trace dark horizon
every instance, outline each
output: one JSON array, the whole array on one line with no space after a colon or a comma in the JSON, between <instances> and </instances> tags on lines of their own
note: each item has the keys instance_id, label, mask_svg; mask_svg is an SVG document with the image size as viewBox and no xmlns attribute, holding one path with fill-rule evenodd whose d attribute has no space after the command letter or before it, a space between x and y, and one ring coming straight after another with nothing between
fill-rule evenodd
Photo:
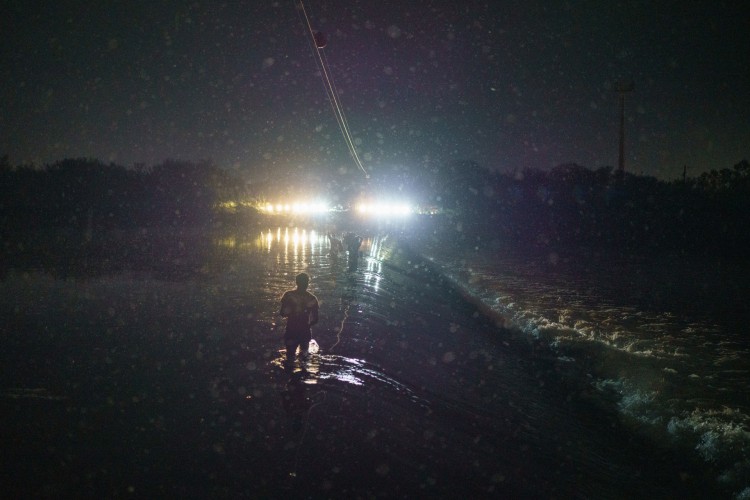
<instances>
[{"instance_id":1,"label":"dark horizon","mask_svg":"<svg viewBox=\"0 0 750 500\"><path fill-rule=\"evenodd\" d=\"M749 242L746 228L750 226L750 164L746 160L730 168L670 183L603 168L592 170L573 164L559 166L549 171L528 169L513 175L498 174L480 168L471 162L454 162L420 175L410 172L370 184L371 195L402 193L438 209L448 227L462 227L462 238L477 237L485 246L500 241L522 248L573 254L596 252L615 253L636 257L677 254L709 259L743 258ZM0 204L0 229L7 240L34 238L48 229L69 228L80 233L167 226L184 228L247 227L262 216L259 207L245 202L268 200L272 194L296 194L288 183L247 184L223 169L206 163L166 162L151 169L131 170L112 164L80 159L61 161L42 170L0 168L3 184L3 200ZM314 186L304 179L305 192L330 197L332 202L351 208L362 192L358 177L331 177ZM5 243L9 263L26 253L34 254L36 249Z\"/></svg>"},{"instance_id":2,"label":"dark horizon","mask_svg":"<svg viewBox=\"0 0 750 500\"><path fill-rule=\"evenodd\" d=\"M403 165L393 165L387 168L381 166L381 170L370 171L366 176L356 166L354 162L334 168L309 170L300 165L283 168L273 168L267 171L260 168L239 169L217 163L211 158L167 157L153 163L138 162L127 164L116 161L106 161L99 158L82 155L73 155L43 163L25 162L14 163L9 154L0 154L0 170L16 170L21 169L44 170L59 164L71 161L96 163L134 171L149 171L166 164L203 165L212 168L216 167L248 182L267 182L274 177L279 178L279 173L288 174L299 174L310 179L343 177L354 182L357 178L362 186L366 186L379 177L386 178L395 175L418 175L422 172L436 171L452 164L461 164L472 165L483 171L488 171L496 175L515 176L524 171L533 171L548 172L571 165L593 171L610 171L615 173L620 169L614 165L589 166L572 161L561 162L546 168L538 166L511 166L502 170L493 169L471 158L453 159L442 161L437 160L429 166L411 167ZM717 165L698 173L685 164L672 178L664 178L643 172L634 172L624 168L622 173L635 177L652 177L661 182L670 182L710 177L722 172L734 169L748 161L746 156L728 164L721 166ZM281 178L278 183L284 183Z\"/></svg>"}]
</instances>

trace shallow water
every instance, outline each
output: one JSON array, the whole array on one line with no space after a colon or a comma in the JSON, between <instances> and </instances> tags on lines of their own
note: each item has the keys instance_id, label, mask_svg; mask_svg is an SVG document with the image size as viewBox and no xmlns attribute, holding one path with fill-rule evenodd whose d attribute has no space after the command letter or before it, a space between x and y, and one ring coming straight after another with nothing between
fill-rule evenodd
<instances>
[{"instance_id":1,"label":"shallow water","mask_svg":"<svg viewBox=\"0 0 750 500\"><path fill-rule=\"evenodd\" d=\"M600 402L599 389L574 363L547 352L521 332L503 329L427 263L397 246L395 235L380 231L367 233L356 272L347 271L347 255L332 256L321 229L274 227L209 237L177 235L162 252L157 244L138 244L152 253L109 273L61 278L39 271L11 270L0 283L2 330L6 348L2 352L2 401L7 411L1 437L7 444L3 470L11 493L51 496L74 494L85 496L154 495L284 497L495 497L499 496L599 498L696 496L715 493L714 477L697 462L631 429ZM282 367L281 323L276 315L278 300L300 270L312 275L311 290L321 302L321 321L313 333L320 350L289 375Z\"/></svg>"}]
</instances>

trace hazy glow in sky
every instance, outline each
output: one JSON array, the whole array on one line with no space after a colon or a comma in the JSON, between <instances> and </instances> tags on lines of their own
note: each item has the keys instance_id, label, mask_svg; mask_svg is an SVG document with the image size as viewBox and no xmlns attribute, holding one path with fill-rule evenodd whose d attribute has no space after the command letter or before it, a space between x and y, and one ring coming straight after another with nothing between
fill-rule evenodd
<instances>
[{"instance_id":1,"label":"hazy glow in sky","mask_svg":"<svg viewBox=\"0 0 750 500\"><path fill-rule=\"evenodd\" d=\"M329 37L325 52L361 160L373 175L388 168L421 168L454 160L473 160L485 167L507 171L524 167L547 168L570 161L592 168L618 165L618 81L634 81L636 90L626 100L626 168L633 172L674 179L686 164L692 176L711 168L728 168L750 155L750 89L748 11L737 2L535 2L354 0L343 2L309 0L305 4L313 24ZM8 154L12 164L31 162L42 164L69 157L92 157L125 165L159 163L168 158L191 160L208 159L221 166L261 175L286 169L328 169L341 172L356 168L337 127L295 1L271 2L81 2L77 8L63 3L11 2L1 21L5 41L0 49L0 154Z\"/></svg>"}]
</instances>

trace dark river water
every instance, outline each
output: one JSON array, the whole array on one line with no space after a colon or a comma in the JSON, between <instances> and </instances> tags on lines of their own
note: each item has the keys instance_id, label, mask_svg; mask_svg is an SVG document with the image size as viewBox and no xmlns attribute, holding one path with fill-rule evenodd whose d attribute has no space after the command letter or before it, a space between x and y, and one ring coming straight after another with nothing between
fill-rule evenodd
<instances>
[{"instance_id":1,"label":"dark river water","mask_svg":"<svg viewBox=\"0 0 750 500\"><path fill-rule=\"evenodd\" d=\"M71 257L74 270L7 265L0 286L2 393L3 490L14 496L326 498L664 498L747 497L747 406L741 403L744 363L733 361L718 326L704 319L684 320L616 301L586 284L535 271L528 260L445 246L401 228L368 228L356 270L348 270L347 254L332 255L324 226L273 226L207 235L145 231L110 235L98 251ZM321 322L313 328L315 354L289 371L283 368L282 321L277 315L280 297L301 270L312 275L310 290L320 301ZM702 371L696 344L711 352L727 370ZM661 329L676 339L673 345L654 332ZM683 339L685 330L704 340ZM736 345L738 360L747 353Z\"/></svg>"}]
</instances>

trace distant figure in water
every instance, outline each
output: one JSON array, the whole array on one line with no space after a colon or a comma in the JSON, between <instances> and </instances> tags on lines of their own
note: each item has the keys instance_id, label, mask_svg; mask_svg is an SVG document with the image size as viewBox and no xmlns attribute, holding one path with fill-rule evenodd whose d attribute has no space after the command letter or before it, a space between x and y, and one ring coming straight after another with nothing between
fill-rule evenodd
<instances>
[{"instance_id":1,"label":"distant figure in water","mask_svg":"<svg viewBox=\"0 0 750 500\"><path fill-rule=\"evenodd\" d=\"M343 240L344 245L346 246L349 254L348 261L348 267L350 271L355 271L358 265L359 251L362 241L362 237L359 236L352 232L347 232Z\"/></svg>"},{"instance_id":2,"label":"distant figure in water","mask_svg":"<svg viewBox=\"0 0 750 500\"><path fill-rule=\"evenodd\" d=\"M340 254L344 252L344 247L342 241L333 234L329 232L328 234L328 238L330 242L330 255L335 258Z\"/></svg>"},{"instance_id":3,"label":"distant figure in water","mask_svg":"<svg viewBox=\"0 0 750 500\"><path fill-rule=\"evenodd\" d=\"M297 289L286 291L282 296L279 314L287 319L284 341L286 349L286 356L287 368L291 368L295 360L297 347L299 347L301 357L306 357L311 339L311 327L318 322L319 303L316 297L307 290L310 279L307 273L299 273L295 279Z\"/></svg>"}]
</instances>

